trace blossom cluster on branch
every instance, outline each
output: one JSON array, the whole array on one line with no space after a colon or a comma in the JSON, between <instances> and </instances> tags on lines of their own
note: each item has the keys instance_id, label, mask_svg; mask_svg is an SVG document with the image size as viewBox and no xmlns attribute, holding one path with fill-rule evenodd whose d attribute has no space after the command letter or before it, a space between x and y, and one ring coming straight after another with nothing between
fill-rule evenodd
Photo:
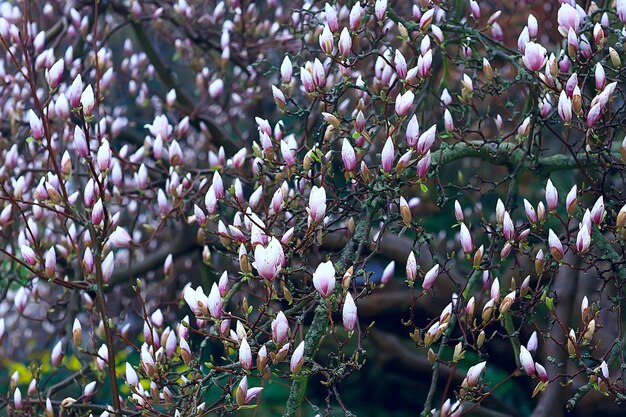
<instances>
[{"instance_id":1,"label":"blossom cluster on branch","mask_svg":"<svg viewBox=\"0 0 626 417\"><path fill-rule=\"evenodd\" d=\"M427 362L429 384L416 413L443 417L494 413L501 384L517 379L526 389L534 417L558 415L595 392L616 402L625 401L623 311L626 278L625 103L623 68L626 2L559 2L536 11L498 1L264 1L15 0L0 3L0 234L0 352L22 368L9 376L0 403L10 415L195 416L232 414L264 405L264 390L279 383L285 387L284 416L351 413L341 394L345 381L377 357L363 346L389 330L371 313L378 297L394 290L409 300L396 325L414 357ZM311 389L326 391L326 401L306 401ZM507 374L498 380L494 368Z\"/></svg>"}]
</instances>

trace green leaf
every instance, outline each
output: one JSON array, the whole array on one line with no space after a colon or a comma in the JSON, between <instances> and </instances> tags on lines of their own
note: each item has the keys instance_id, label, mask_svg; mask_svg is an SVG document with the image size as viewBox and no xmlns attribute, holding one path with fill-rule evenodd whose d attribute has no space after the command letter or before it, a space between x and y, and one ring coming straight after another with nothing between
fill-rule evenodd
<instances>
[{"instance_id":1,"label":"green leaf","mask_svg":"<svg viewBox=\"0 0 626 417\"><path fill-rule=\"evenodd\" d=\"M420 186L420 188L423 193L427 193L429 189L428 188L424 183L421 183Z\"/></svg>"}]
</instances>

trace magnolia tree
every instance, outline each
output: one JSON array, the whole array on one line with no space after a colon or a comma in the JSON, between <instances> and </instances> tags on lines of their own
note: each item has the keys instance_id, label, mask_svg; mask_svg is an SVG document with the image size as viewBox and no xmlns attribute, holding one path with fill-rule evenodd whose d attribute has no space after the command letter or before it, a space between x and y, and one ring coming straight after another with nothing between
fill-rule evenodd
<instances>
[{"instance_id":1,"label":"magnolia tree","mask_svg":"<svg viewBox=\"0 0 626 417\"><path fill-rule=\"evenodd\" d=\"M556 416L575 409L582 415L597 405L626 400L624 313L626 215L623 69L626 1L528 3L488 1L267 1L37 1L15 0L0 4L0 100L1 350L4 357L0 405L9 415L204 416L268 410L268 388L281 387L284 397L270 411L283 416L349 414L355 403L342 400L342 392L367 378L364 368L386 356L398 359L422 388L408 407L424 416L523 415L518 403L528 404L533 416ZM507 403L498 392L513 381L522 394Z\"/></svg>"}]
</instances>

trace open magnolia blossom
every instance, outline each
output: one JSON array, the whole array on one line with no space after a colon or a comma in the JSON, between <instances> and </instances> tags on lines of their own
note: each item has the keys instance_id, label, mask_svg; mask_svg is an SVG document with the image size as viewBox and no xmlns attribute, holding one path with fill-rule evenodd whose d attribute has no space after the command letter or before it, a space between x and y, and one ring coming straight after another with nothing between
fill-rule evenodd
<instances>
[{"instance_id":1,"label":"open magnolia blossom","mask_svg":"<svg viewBox=\"0 0 626 417\"><path fill-rule=\"evenodd\" d=\"M0 251L0 350L6 372L0 372L0 407L12 416L158 416L255 415L312 416L388 414L391 397L395 416L444 416L479 415L551 417L567 411L573 416L619 415L626 392L624 381L626 249L626 113L623 65L626 1L582 2L451 1L252 1L111 1L12 0L0 2Z\"/></svg>"}]
</instances>

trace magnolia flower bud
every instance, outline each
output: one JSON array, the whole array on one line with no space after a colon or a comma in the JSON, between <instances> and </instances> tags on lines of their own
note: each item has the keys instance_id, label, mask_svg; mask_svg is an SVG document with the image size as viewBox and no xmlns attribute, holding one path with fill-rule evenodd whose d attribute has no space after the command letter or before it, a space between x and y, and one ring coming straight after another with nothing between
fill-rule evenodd
<instances>
[{"instance_id":1,"label":"magnolia flower bud","mask_svg":"<svg viewBox=\"0 0 626 417\"><path fill-rule=\"evenodd\" d=\"M350 293L348 292L345 299L342 312L343 324L346 331L353 331L356 326L357 316L357 308L355 303Z\"/></svg>"},{"instance_id":2,"label":"magnolia flower bud","mask_svg":"<svg viewBox=\"0 0 626 417\"><path fill-rule=\"evenodd\" d=\"M310 193L309 198L309 210L312 221L316 223L322 222L325 216L326 210L326 191L324 187L313 186Z\"/></svg>"},{"instance_id":3,"label":"magnolia flower bud","mask_svg":"<svg viewBox=\"0 0 626 417\"><path fill-rule=\"evenodd\" d=\"M473 245L471 235L468 228L467 227L464 223L461 223L460 230L460 240L462 248L465 254L470 254L473 249Z\"/></svg>"},{"instance_id":4,"label":"magnolia flower bud","mask_svg":"<svg viewBox=\"0 0 626 417\"><path fill-rule=\"evenodd\" d=\"M78 318L75 318L72 331L73 339L75 345L80 348L82 344L82 327Z\"/></svg>"},{"instance_id":5,"label":"magnolia flower bud","mask_svg":"<svg viewBox=\"0 0 626 417\"><path fill-rule=\"evenodd\" d=\"M335 288L336 279L335 276L336 272L333 264L331 260L319 264L316 270L313 275L313 283L317 291L325 298L331 295Z\"/></svg>"},{"instance_id":6,"label":"magnolia flower bud","mask_svg":"<svg viewBox=\"0 0 626 417\"><path fill-rule=\"evenodd\" d=\"M524 49L524 55L522 59L524 65L528 70L533 71L538 71L542 68L546 61L546 49L541 45L534 42L526 42Z\"/></svg>"},{"instance_id":7,"label":"magnolia flower bud","mask_svg":"<svg viewBox=\"0 0 626 417\"><path fill-rule=\"evenodd\" d=\"M82 93L80 97L80 103L82 107L83 114L87 116L92 116L95 104L95 99L93 90L90 84L89 84Z\"/></svg>"},{"instance_id":8,"label":"magnolia flower bud","mask_svg":"<svg viewBox=\"0 0 626 417\"><path fill-rule=\"evenodd\" d=\"M381 280L381 284L384 285L388 284L392 279L395 273L395 261L390 261L384 269L382 275Z\"/></svg>"},{"instance_id":9,"label":"magnolia flower bud","mask_svg":"<svg viewBox=\"0 0 626 417\"><path fill-rule=\"evenodd\" d=\"M395 106L395 110L397 115L402 117L407 115L414 101L414 93L411 91L407 91L403 94L400 94L396 99Z\"/></svg>"},{"instance_id":10,"label":"magnolia flower bud","mask_svg":"<svg viewBox=\"0 0 626 417\"><path fill-rule=\"evenodd\" d=\"M391 172L394 163L395 155L395 150L393 142L391 138L392 137L388 137L382 150L381 157L382 169L386 172Z\"/></svg>"},{"instance_id":11,"label":"magnolia flower bud","mask_svg":"<svg viewBox=\"0 0 626 417\"><path fill-rule=\"evenodd\" d=\"M556 210L556 209L558 202L558 192L552 183L550 179L548 179L546 186L545 196L548 209L550 211Z\"/></svg>"},{"instance_id":12,"label":"magnolia flower bud","mask_svg":"<svg viewBox=\"0 0 626 417\"><path fill-rule=\"evenodd\" d=\"M301 368L304 361L304 341L302 341L297 347L294 351L290 363L290 370L292 374L298 374Z\"/></svg>"},{"instance_id":13,"label":"magnolia flower bud","mask_svg":"<svg viewBox=\"0 0 626 417\"><path fill-rule=\"evenodd\" d=\"M414 252L412 250L408 256L406 264L406 276L408 281L410 282L414 282L416 278L417 274L417 263Z\"/></svg>"},{"instance_id":14,"label":"magnolia flower bud","mask_svg":"<svg viewBox=\"0 0 626 417\"><path fill-rule=\"evenodd\" d=\"M239 360L241 367L245 370L250 370L252 366L252 356L251 349L245 337L241 341L239 351Z\"/></svg>"},{"instance_id":15,"label":"magnolia flower bud","mask_svg":"<svg viewBox=\"0 0 626 417\"><path fill-rule=\"evenodd\" d=\"M339 52L341 56L345 58L349 57L352 47L352 39L350 33L348 29L344 27L340 35L338 45Z\"/></svg>"},{"instance_id":16,"label":"magnolia flower bud","mask_svg":"<svg viewBox=\"0 0 626 417\"><path fill-rule=\"evenodd\" d=\"M290 58L287 56L285 56L281 64L280 70L281 76L281 80L284 84L288 84L291 82L293 70L292 64Z\"/></svg>"},{"instance_id":17,"label":"magnolia flower bud","mask_svg":"<svg viewBox=\"0 0 626 417\"><path fill-rule=\"evenodd\" d=\"M28 113L30 127L31 129L31 134L34 139L39 140L43 138L44 134L44 129L42 121L31 108Z\"/></svg>"},{"instance_id":18,"label":"magnolia flower bud","mask_svg":"<svg viewBox=\"0 0 626 417\"><path fill-rule=\"evenodd\" d=\"M486 362L481 362L469 368L467 372L466 376L462 384L462 386L471 388L477 385L486 366Z\"/></svg>"},{"instance_id":19,"label":"magnolia flower bud","mask_svg":"<svg viewBox=\"0 0 626 417\"><path fill-rule=\"evenodd\" d=\"M423 283L422 284L423 289L426 291L430 290L434 284L435 281L438 276L440 267L437 263L435 266L434 266L425 274Z\"/></svg>"},{"instance_id":20,"label":"magnolia flower bud","mask_svg":"<svg viewBox=\"0 0 626 417\"><path fill-rule=\"evenodd\" d=\"M564 253L563 247L561 242L556 234L549 228L549 244L550 252L557 261L561 261L563 257Z\"/></svg>"},{"instance_id":21,"label":"magnolia flower bud","mask_svg":"<svg viewBox=\"0 0 626 417\"><path fill-rule=\"evenodd\" d=\"M52 350L51 355L51 362L54 367L58 367L60 364L62 360L63 356L63 348L62 341L57 342L57 343Z\"/></svg>"},{"instance_id":22,"label":"magnolia flower bud","mask_svg":"<svg viewBox=\"0 0 626 417\"><path fill-rule=\"evenodd\" d=\"M531 354L525 346L520 346L519 360L523 370L530 376L533 376L535 373L535 364Z\"/></svg>"},{"instance_id":23,"label":"magnolia flower bud","mask_svg":"<svg viewBox=\"0 0 626 417\"><path fill-rule=\"evenodd\" d=\"M137 387L139 384L139 378L136 372L132 366L127 362L126 361L125 370L125 374L126 380L129 386L133 387Z\"/></svg>"},{"instance_id":24,"label":"magnolia flower bud","mask_svg":"<svg viewBox=\"0 0 626 417\"><path fill-rule=\"evenodd\" d=\"M333 35L328 25L325 25L322 32L319 37L319 44L323 52L328 55L332 55L334 48L334 42Z\"/></svg>"}]
</instances>

